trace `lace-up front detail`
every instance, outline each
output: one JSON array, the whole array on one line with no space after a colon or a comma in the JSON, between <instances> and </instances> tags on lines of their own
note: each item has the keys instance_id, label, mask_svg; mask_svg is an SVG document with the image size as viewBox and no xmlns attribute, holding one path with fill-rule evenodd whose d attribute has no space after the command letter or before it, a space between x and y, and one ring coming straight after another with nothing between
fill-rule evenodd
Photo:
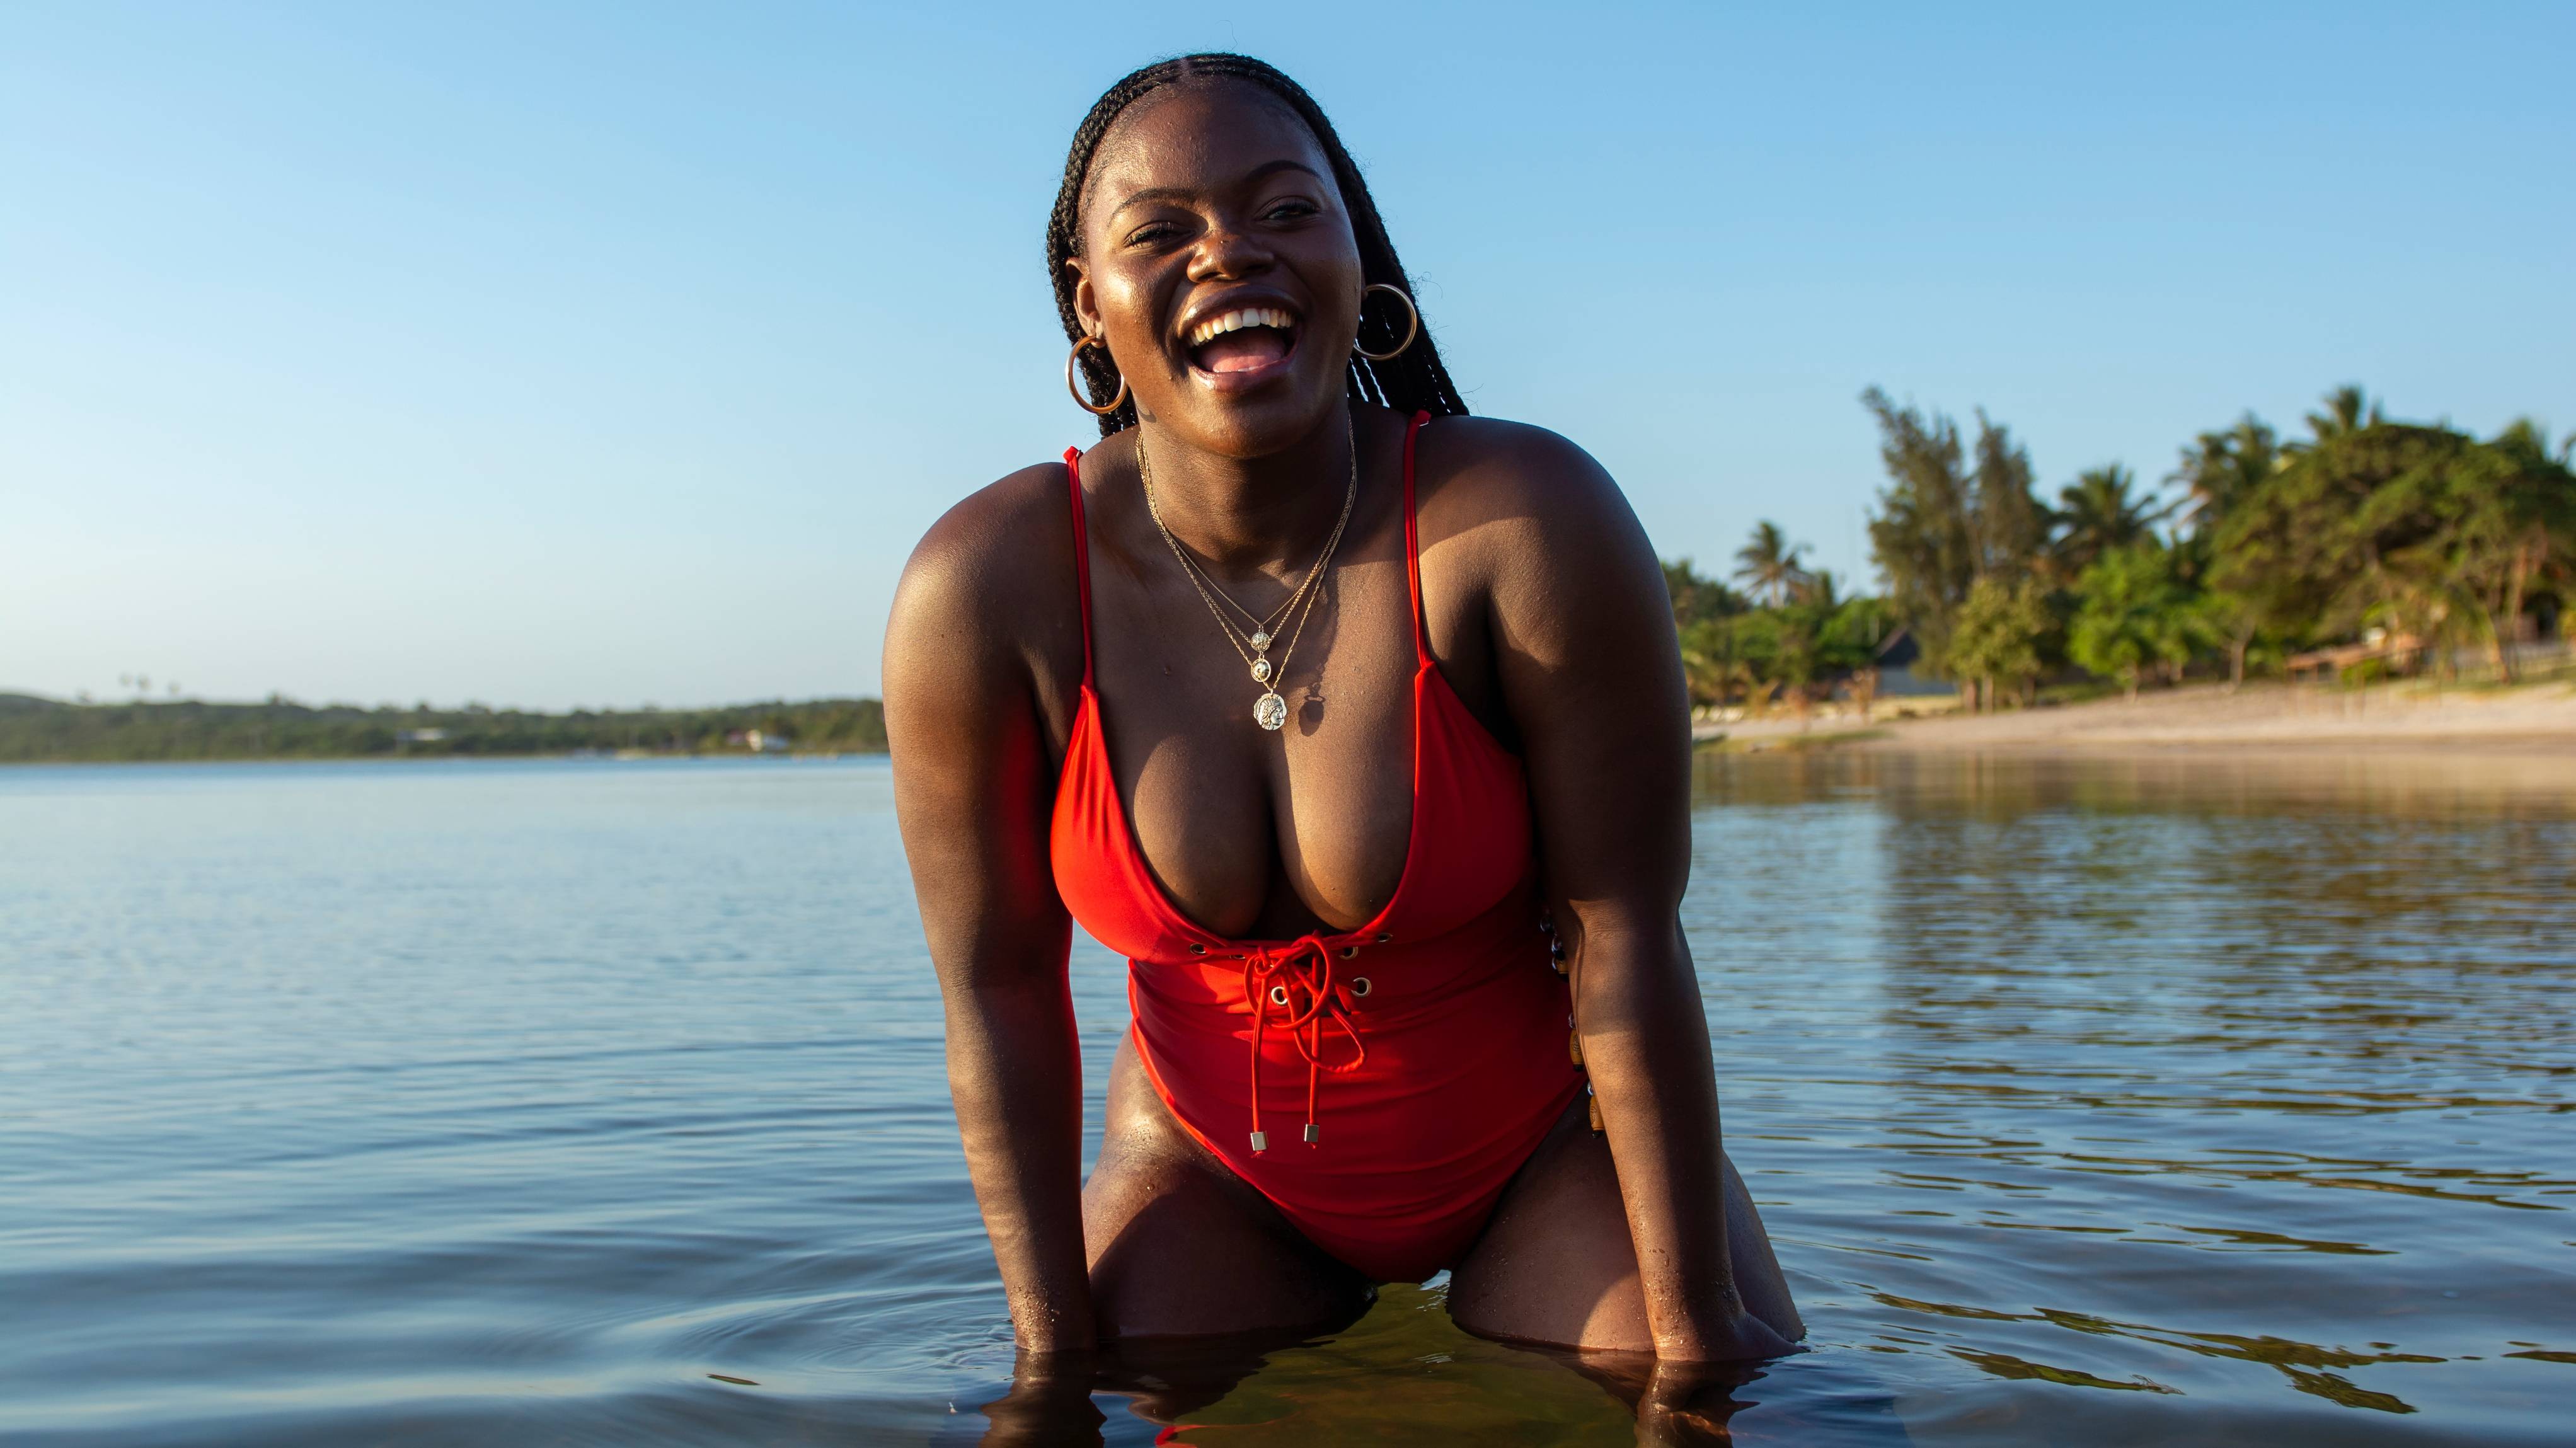
<instances>
[{"instance_id":1,"label":"lace-up front detail","mask_svg":"<svg viewBox=\"0 0 2576 1448\"><path fill-rule=\"evenodd\" d=\"M1251 1109L1250 1149L1257 1154L1269 1147L1260 1116L1262 1047L1267 1031L1274 1026L1284 1031L1307 1065L1306 1111L1302 1140L1310 1146L1319 1142L1318 1089L1323 1073L1349 1074L1364 1067L1367 1048L1352 1014L1371 984L1362 976L1344 984L1333 979L1333 946L1322 936L1309 934L1280 949L1256 949L1244 955L1243 992L1253 1014L1249 1082ZM1328 1064L1324 1058L1327 1026L1336 1027L1349 1043L1350 1057L1342 1064Z\"/></svg>"}]
</instances>

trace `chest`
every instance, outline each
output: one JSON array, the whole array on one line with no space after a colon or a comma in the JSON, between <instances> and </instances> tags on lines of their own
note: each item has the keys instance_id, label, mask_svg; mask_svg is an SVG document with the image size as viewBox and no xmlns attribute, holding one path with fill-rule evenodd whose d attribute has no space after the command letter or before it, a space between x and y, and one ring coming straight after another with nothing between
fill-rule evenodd
<instances>
[{"instance_id":1,"label":"chest","mask_svg":"<svg viewBox=\"0 0 2576 1448\"><path fill-rule=\"evenodd\" d=\"M1092 611L1094 687L1109 779L1147 871L1175 909L1224 937L1288 937L1320 927L1349 929L1378 915L1404 878L1415 810L1415 673L1411 599L1401 551L1364 544L1358 556L1338 560L1310 612L1284 620L1268 653L1275 677L1259 682L1197 588L1174 565L1156 571L1151 557L1096 570ZM1256 720L1256 702L1274 688L1286 706L1283 727L1265 731Z\"/></svg>"}]
</instances>

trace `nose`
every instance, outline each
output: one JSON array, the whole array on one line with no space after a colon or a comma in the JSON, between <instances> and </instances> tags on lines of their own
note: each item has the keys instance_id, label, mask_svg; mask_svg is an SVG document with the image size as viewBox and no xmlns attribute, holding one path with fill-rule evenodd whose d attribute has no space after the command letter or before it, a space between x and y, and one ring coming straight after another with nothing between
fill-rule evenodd
<instances>
[{"instance_id":1,"label":"nose","mask_svg":"<svg viewBox=\"0 0 2576 1448\"><path fill-rule=\"evenodd\" d=\"M1235 280L1267 270L1275 261L1275 253L1256 235L1228 221L1220 221L1203 232L1192 254L1187 275L1192 282Z\"/></svg>"}]
</instances>

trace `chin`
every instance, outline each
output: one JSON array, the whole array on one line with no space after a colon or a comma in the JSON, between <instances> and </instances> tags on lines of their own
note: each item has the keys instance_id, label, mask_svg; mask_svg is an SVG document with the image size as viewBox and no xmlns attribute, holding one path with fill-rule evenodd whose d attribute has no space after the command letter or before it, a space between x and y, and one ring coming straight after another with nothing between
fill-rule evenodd
<instances>
[{"instance_id":1,"label":"chin","mask_svg":"<svg viewBox=\"0 0 2576 1448\"><path fill-rule=\"evenodd\" d=\"M1300 377L1290 373L1256 388L1200 386L1202 378L1187 377L1167 406L1153 411L1157 425L1176 431L1195 446L1225 456L1250 459L1290 449L1325 424L1346 392L1341 376Z\"/></svg>"}]
</instances>

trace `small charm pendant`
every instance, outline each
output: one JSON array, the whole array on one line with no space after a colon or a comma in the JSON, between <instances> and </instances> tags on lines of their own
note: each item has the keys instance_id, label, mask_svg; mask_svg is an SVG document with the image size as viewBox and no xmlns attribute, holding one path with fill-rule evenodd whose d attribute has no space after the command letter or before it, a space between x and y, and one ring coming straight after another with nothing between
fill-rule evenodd
<instances>
[{"instance_id":1,"label":"small charm pendant","mask_svg":"<svg viewBox=\"0 0 2576 1448\"><path fill-rule=\"evenodd\" d=\"M1256 702L1255 711L1256 722L1267 731L1278 731L1283 727L1287 716L1287 708L1284 700L1276 691L1263 693Z\"/></svg>"},{"instance_id":2,"label":"small charm pendant","mask_svg":"<svg viewBox=\"0 0 2576 1448\"><path fill-rule=\"evenodd\" d=\"M1256 630L1250 637L1249 642L1252 648L1257 652L1264 652L1273 637L1265 630Z\"/></svg>"},{"instance_id":3,"label":"small charm pendant","mask_svg":"<svg viewBox=\"0 0 2576 1448\"><path fill-rule=\"evenodd\" d=\"M1272 676L1272 664L1264 657L1255 659L1250 667L1251 676L1256 682L1267 684Z\"/></svg>"}]
</instances>

